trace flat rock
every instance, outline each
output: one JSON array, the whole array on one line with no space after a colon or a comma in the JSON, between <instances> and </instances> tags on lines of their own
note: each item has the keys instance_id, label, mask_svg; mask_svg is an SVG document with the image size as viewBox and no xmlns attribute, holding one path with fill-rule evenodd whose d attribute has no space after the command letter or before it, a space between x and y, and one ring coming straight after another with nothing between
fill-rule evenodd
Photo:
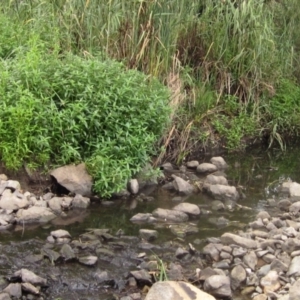
<instances>
[{"instance_id":1,"label":"flat rock","mask_svg":"<svg viewBox=\"0 0 300 300\"><path fill-rule=\"evenodd\" d=\"M227 200L231 200L236 201L239 199L239 194L237 190L234 186L223 185L219 184L214 184L216 185L212 185L208 186L207 191L212 197L218 200L223 200L223 201Z\"/></svg>"},{"instance_id":2,"label":"flat rock","mask_svg":"<svg viewBox=\"0 0 300 300\"><path fill-rule=\"evenodd\" d=\"M64 187L71 192L76 194L80 194L87 197L91 196L92 192L92 188L93 182L92 178L87 172L85 164L83 163L77 165L69 165L58 168L52 171L50 175L54 177L58 183Z\"/></svg>"},{"instance_id":3,"label":"flat rock","mask_svg":"<svg viewBox=\"0 0 300 300\"><path fill-rule=\"evenodd\" d=\"M224 233L221 237L222 244L223 243L227 245L234 244L235 244L241 247L249 249L253 249L257 248L257 242L251 239L246 238L230 233Z\"/></svg>"},{"instance_id":4,"label":"flat rock","mask_svg":"<svg viewBox=\"0 0 300 300\"><path fill-rule=\"evenodd\" d=\"M204 285L204 290L214 296L219 297L231 297L232 295L230 283L230 278L226 276L222 275L213 275L205 280Z\"/></svg>"},{"instance_id":5,"label":"flat rock","mask_svg":"<svg viewBox=\"0 0 300 300\"><path fill-rule=\"evenodd\" d=\"M130 274L138 281L145 283L151 283L151 278L150 274L147 271L143 270L140 270L136 271L131 271Z\"/></svg>"},{"instance_id":6,"label":"flat rock","mask_svg":"<svg viewBox=\"0 0 300 300\"><path fill-rule=\"evenodd\" d=\"M194 169L198 167L199 166L199 162L197 160L194 160L187 162L186 165L188 168L194 168Z\"/></svg>"},{"instance_id":7,"label":"flat rock","mask_svg":"<svg viewBox=\"0 0 300 300\"><path fill-rule=\"evenodd\" d=\"M23 269L20 270L15 272L14 275L16 277L22 278L21 279L23 283L27 282L33 284L31 285L40 286L46 286L47 282L47 280L37 275L31 271L23 268Z\"/></svg>"},{"instance_id":8,"label":"flat rock","mask_svg":"<svg viewBox=\"0 0 300 300\"><path fill-rule=\"evenodd\" d=\"M162 282L157 282L152 286L147 294L145 300L202 300L215 300L214 297L202 291L193 285L189 283L180 281L160 281Z\"/></svg>"},{"instance_id":9,"label":"flat rock","mask_svg":"<svg viewBox=\"0 0 300 300\"><path fill-rule=\"evenodd\" d=\"M212 173L218 170L218 169L215 164L209 163L201 163L201 164L197 166L197 172L202 174L205 173Z\"/></svg>"},{"instance_id":10,"label":"flat rock","mask_svg":"<svg viewBox=\"0 0 300 300\"><path fill-rule=\"evenodd\" d=\"M149 218L153 216L152 215L151 213L139 213L137 214L132 217L131 217L130 221L135 222L148 222Z\"/></svg>"},{"instance_id":11,"label":"flat rock","mask_svg":"<svg viewBox=\"0 0 300 300\"><path fill-rule=\"evenodd\" d=\"M157 208L157 209L153 211L152 215L156 218L168 221L177 222L184 222L188 221L188 215L185 213L180 211Z\"/></svg>"},{"instance_id":12,"label":"flat rock","mask_svg":"<svg viewBox=\"0 0 300 300\"><path fill-rule=\"evenodd\" d=\"M180 211L190 215L196 216L200 215L200 208L195 204L193 204L184 202L177 205L173 208L173 210Z\"/></svg>"},{"instance_id":13,"label":"flat rock","mask_svg":"<svg viewBox=\"0 0 300 300\"><path fill-rule=\"evenodd\" d=\"M16 215L16 219L18 223L45 223L50 221L57 217L56 216L49 208L33 206L28 209L22 209L18 211Z\"/></svg>"}]
</instances>

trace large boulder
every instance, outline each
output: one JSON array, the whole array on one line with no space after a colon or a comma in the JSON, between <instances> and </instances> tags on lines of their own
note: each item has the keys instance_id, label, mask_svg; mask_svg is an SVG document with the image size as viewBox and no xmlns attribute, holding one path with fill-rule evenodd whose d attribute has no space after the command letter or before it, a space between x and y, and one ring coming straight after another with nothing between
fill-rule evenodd
<instances>
[{"instance_id":1,"label":"large boulder","mask_svg":"<svg viewBox=\"0 0 300 300\"><path fill-rule=\"evenodd\" d=\"M188 215L185 213L180 211L157 208L157 209L153 211L152 215L156 218L168 221L175 222L183 222L188 221Z\"/></svg>"},{"instance_id":2,"label":"large boulder","mask_svg":"<svg viewBox=\"0 0 300 300\"><path fill-rule=\"evenodd\" d=\"M207 192L212 195L215 199L224 201L226 200L230 200L237 201L239 198L239 194L237 190L234 186L230 186L219 184L214 184L216 185L211 185L207 187Z\"/></svg>"},{"instance_id":3,"label":"large boulder","mask_svg":"<svg viewBox=\"0 0 300 300\"><path fill-rule=\"evenodd\" d=\"M87 172L85 164L83 163L77 165L69 165L58 168L52 171L50 175L55 178L57 182L71 192L74 193L89 197L92 193L92 187L93 181L91 176Z\"/></svg>"},{"instance_id":4,"label":"large boulder","mask_svg":"<svg viewBox=\"0 0 300 300\"><path fill-rule=\"evenodd\" d=\"M214 297L202 291L191 284L186 282L178 281L166 281L162 282L157 282L152 286L145 299L146 300L202 300L215 300Z\"/></svg>"},{"instance_id":5,"label":"large boulder","mask_svg":"<svg viewBox=\"0 0 300 300\"><path fill-rule=\"evenodd\" d=\"M16 219L18 223L45 223L50 221L57 217L56 216L49 208L33 206L28 209L21 209L17 212Z\"/></svg>"}]
</instances>

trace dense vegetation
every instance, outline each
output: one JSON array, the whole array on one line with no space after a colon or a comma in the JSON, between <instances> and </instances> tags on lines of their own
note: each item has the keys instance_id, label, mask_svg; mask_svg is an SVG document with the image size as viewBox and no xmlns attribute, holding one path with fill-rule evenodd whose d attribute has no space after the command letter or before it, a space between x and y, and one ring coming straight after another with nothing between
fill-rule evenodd
<instances>
[{"instance_id":1,"label":"dense vegetation","mask_svg":"<svg viewBox=\"0 0 300 300\"><path fill-rule=\"evenodd\" d=\"M0 11L0 58L1 85L0 157L8 167L19 168L25 161L33 167L50 162L58 165L72 162L85 161L96 180L95 189L103 195L110 195L113 190L124 185L126 179L139 169L152 153L154 143L161 137L160 144L169 157L181 160L193 146L222 144L229 149L237 149L245 146L244 139L266 137L271 145L275 140L283 147L286 134L298 135L300 128L299 48L300 38L298 31L300 9L297 0L155 0L151 1L121 0L100 1L96 0L55 0L51 1L29 0L2 0ZM172 91L168 109L168 93L155 77ZM164 121L171 120L166 131Z\"/></svg>"}]
</instances>

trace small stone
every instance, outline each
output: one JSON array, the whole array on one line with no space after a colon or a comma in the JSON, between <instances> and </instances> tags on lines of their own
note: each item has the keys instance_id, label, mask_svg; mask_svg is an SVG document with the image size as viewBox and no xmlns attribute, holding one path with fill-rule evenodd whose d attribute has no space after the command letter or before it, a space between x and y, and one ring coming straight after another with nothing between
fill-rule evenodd
<instances>
[{"instance_id":1,"label":"small stone","mask_svg":"<svg viewBox=\"0 0 300 300\"><path fill-rule=\"evenodd\" d=\"M80 263L88 266L91 266L96 264L98 260L98 257L96 256L87 256L83 257L80 257L79 260Z\"/></svg>"},{"instance_id":2,"label":"small stone","mask_svg":"<svg viewBox=\"0 0 300 300\"><path fill-rule=\"evenodd\" d=\"M193 168L193 169L198 167L199 163L198 161L195 160L187 162L187 164L186 164L188 168Z\"/></svg>"},{"instance_id":3,"label":"small stone","mask_svg":"<svg viewBox=\"0 0 300 300\"><path fill-rule=\"evenodd\" d=\"M209 163L200 163L202 164L198 165L197 170L198 173L212 173L216 171L217 171L217 167L213 164Z\"/></svg>"},{"instance_id":4,"label":"small stone","mask_svg":"<svg viewBox=\"0 0 300 300\"><path fill-rule=\"evenodd\" d=\"M129 182L129 191L133 194L137 194L139 191L139 184L137 179L131 179Z\"/></svg>"},{"instance_id":5,"label":"small stone","mask_svg":"<svg viewBox=\"0 0 300 300\"><path fill-rule=\"evenodd\" d=\"M71 238L71 236L69 232L65 230L61 229L53 231L52 230L50 234L52 235L50 236L53 236L55 238Z\"/></svg>"}]
</instances>

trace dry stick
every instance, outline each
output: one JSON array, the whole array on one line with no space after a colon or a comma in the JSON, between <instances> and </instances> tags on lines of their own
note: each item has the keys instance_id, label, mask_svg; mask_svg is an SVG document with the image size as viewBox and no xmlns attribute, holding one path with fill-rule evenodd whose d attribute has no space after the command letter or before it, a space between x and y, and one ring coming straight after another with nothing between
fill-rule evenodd
<instances>
[{"instance_id":1,"label":"dry stick","mask_svg":"<svg viewBox=\"0 0 300 300\"><path fill-rule=\"evenodd\" d=\"M166 142L165 141L163 148L164 146L165 150L168 145L175 129L175 125L173 125L172 129L170 131L167 139ZM154 164L155 168L158 164L162 159L164 155L163 151L161 151L160 155L159 155Z\"/></svg>"}]
</instances>

